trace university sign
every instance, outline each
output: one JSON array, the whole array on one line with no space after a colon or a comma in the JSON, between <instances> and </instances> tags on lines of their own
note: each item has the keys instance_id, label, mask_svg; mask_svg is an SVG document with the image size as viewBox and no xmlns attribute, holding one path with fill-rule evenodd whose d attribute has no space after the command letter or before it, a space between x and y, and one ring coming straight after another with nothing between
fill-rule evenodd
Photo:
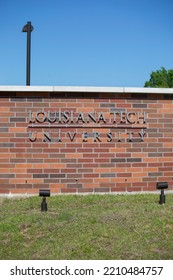
<instances>
[{"instance_id":1,"label":"university sign","mask_svg":"<svg viewBox=\"0 0 173 280\"><path fill-rule=\"evenodd\" d=\"M28 128L30 129L29 134L29 141L34 142L41 138L43 142L63 142L64 138L68 139L71 143L77 139L81 139L82 142L100 142L104 141L109 142L120 142L124 141L131 142L137 141L142 143L146 134L146 112L131 111L127 111L124 109L114 109L108 113L102 112L76 112L72 110L68 110L64 111L60 110L52 112L53 111L39 111L35 112L29 111L29 119Z\"/></svg>"},{"instance_id":2,"label":"university sign","mask_svg":"<svg viewBox=\"0 0 173 280\"><path fill-rule=\"evenodd\" d=\"M50 190L52 194L79 193L119 193L155 191L157 182L166 182L172 191L173 157L173 89L130 88L74 87L7 87L0 87L0 194L38 194L39 190Z\"/></svg>"}]
</instances>

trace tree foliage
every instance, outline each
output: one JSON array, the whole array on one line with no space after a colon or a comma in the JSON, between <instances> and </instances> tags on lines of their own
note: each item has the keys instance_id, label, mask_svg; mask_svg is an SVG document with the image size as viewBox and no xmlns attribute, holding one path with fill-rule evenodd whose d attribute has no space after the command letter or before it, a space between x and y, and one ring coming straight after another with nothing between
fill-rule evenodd
<instances>
[{"instance_id":1,"label":"tree foliage","mask_svg":"<svg viewBox=\"0 0 173 280\"><path fill-rule=\"evenodd\" d=\"M173 88L173 70L167 70L163 67L160 68L162 69L153 72L151 73L150 78L147 82L146 80L144 87L161 88Z\"/></svg>"}]
</instances>

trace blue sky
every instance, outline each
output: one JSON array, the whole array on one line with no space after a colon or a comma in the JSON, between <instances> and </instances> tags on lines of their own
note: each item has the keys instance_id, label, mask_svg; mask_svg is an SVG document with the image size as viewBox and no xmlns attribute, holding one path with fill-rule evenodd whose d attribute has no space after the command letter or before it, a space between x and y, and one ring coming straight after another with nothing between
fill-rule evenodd
<instances>
[{"instance_id":1,"label":"blue sky","mask_svg":"<svg viewBox=\"0 0 173 280\"><path fill-rule=\"evenodd\" d=\"M31 0L27 1L19 0L0 0L0 12L1 16L0 33L0 85L25 85L26 81L26 33L21 32L23 26L30 20L34 28L32 35L31 66L31 85L89 86L142 87L149 78L151 72L156 70L163 66L167 69L173 69L173 0L41 0Z\"/></svg>"}]
</instances>

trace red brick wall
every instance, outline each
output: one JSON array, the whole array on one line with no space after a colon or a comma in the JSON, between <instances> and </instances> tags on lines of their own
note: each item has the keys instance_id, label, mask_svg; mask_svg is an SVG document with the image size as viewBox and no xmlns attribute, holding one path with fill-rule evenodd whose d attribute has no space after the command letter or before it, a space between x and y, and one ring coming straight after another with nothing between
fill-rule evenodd
<instances>
[{"instance_id":1,"label":"red brick wall","mask_svg":"<svg viewBox=\"0 0 173 280\"><path fill-rule=\"evenodd\" d=\"M156 181L167 181L172 189L173 169L173 101L170 96L149 94L148 95L97 93L90 94L78 93L5 93L1 93L0 102L0 193L38 193L39 188L50 188L51 192L58 193L108 192L145 191L156 190ZM59 118L58 111L61 110L61 120L53 122L53 117ZM87 113L96 114L96 120L92 120ZM51 122L45 118L51 113ZM142 138L139 133L145 133ZM144 111L146 115L144 121ZM31 115L29 120L29 111Z\"/></svg>"}]
</instances>

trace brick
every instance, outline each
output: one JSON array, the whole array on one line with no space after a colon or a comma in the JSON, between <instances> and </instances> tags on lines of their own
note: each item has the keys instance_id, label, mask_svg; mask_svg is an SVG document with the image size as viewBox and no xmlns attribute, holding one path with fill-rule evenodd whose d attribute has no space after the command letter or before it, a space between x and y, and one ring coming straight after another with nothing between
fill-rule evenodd
<instances>
[{"instance_id":1,"label":"brick","mask_svg":"<svg viewBox=\"0 0 173 280\"><path fill-rule=\"evenodd\" d=\"M10 129L9 127L9 132L19 133L22 132L27 132L27 128L23 127L11 127Z\"/></svg>"},{"instance_id":2,"label":"brick","mask_svg":"<svg viewBox=\"0 0 173 280\"><path fill-rule=\"evenodd\" d=\"M26 180L23 178L24 179L14 178L12 180L11 178L9 182L12 184L25 184Z\"/></svg>"},{"instance_id":3,"label":"brick","mask_svg":"<svg viewBox=\"0 0 173 280\"><path fill-rule=\"evenodd\" d=\"M126 192L127 190L127 188L125 187L115 187L110 189L112 193L113 192Z\"/></svg>"},{"instance_id":4,"label":"brick","mask_svg":"<svg viewBox=\"0 0 173 280\"><path fill-rule=\"evenodd\" d=\"M93 171L93 173L105 173L110 171L110 169L108 168L95 168Z\"/></svg>"},{"instance_id":5,"label":"brick","mask_svg":"<svg viewBox=\"0 0 173 280\"><path fill-rule=\"evenodd\" d=\"M74 188L70 188L66 189L61 189L61 193L76 193L76 189Z\"/></svg>"},{"instance_id":6,"label":"brick","mask_svg":"<svg viewBox=\"0 0 173 280\"><path fill-rule=\"evenodd\" d=\"M43 169L51 167L50 166L50 165L46 163L35 163L35 161L32 163L34 163L33 166L33 168L39 169Z\"/></svg>"},{"instance_id":7,"label":"brick","mask_svg":"<svg viewBox=\"0 0 173 280\"><path fill-rule=\"evenodd\" d=\"M112 161L110 162L114 163L125 162L127 160L123 158L114 158L110 160Z\"/></svg>"},{"instance_id":8,"label":"brick","mask_svg":"<svg viewBox=\"0 0 173 280\"><path fill-rule=\"evenodd\" d=\"M90 188L85 187L85 189L78 189L78 193L92 193L94 191L92 190L94 189Z\"/></svg>"},{"instance_id":9,"label":"brick","mask_svg":"<svg viewBox=\"0 0 173 280\"><path fill-rule=\"evenodd\" d=\"M142 191L142 188L140 187L129 187L131 188L127 188L128 193L129 192L134 192L132 191L137 192Z\"/></svg>"},{"instance_id":10,"label":"brick","mask_svg":"<svg viewBox=\"0 0 173 280\"><path fill-rule=\"evenodd\" d=\"M143 160L140 158L127 158L127 162L141 162Z\"/></svg>"},{"instance_id":11,"label":"brick","mask_svg":"<svg viewBox=\"0 0 173 280\"><path fill-rule=\"evenodd\" d=\"M15 154L13 153L9 153L5 154L1 153L0 157L1 159L8 158L8 159L11 158L15 158Z\"/></svg>"},{"instance_id":12,"label":"brick","mask_svg":"<svg viewBox=\"0 0 173 280\"><path fill-rule=\"evenodd\" d=\"M140 173L134 173L133 172L132 177L138 177L142 178L147 176L147 173L141 172L142 173L138 172Z\"/></svg>"},{"instance_id":13,"label":"brick","mask_svg":"<svg viewBox=\"0 0 173 280\"><path fill-rule=\"evenodd\" d=\"M115 173L104 173L100 174L102 178L106 178L115 177Z\"/></svg>"},{"instance_id":14,"label":"brick","mask_svg":"<svg viewBox=\"0 0 173 280\"><path fill-rule=\"evenodd\" d=\"M27 173L27 169L25 169L19 168L21 169L17 168L12 168L14 169L10 169L10 172L16 174L21 173L25 173L26 174Z\"/></svg>"},{"instance_id":15,"label":"brick","mask_svg":"<svg viewBox=\"0 0 173 280\"><path fill-rule=\"evenodd\" d=\"M96 178L97 177L98 178L99 177L99 173L95 174L97 173L87 173L89 174L84 174L84 178Z\"/></svg>"},{"instance_id":16,"label":"brick","mask_svg":"<svg viewBox=\"0 0 173 280\"><path fill-rule=\"evenodd\" d=\"M66 174L50 174L50 178L65 178L66 176Z\"/></svg>"},{"instance_id":17,"label":"brick","mask_svg":"<svg viewBox=\"0 0 173 280\"><path fill-rule=\"evenodd\" d=\"M74 179L78 178L82 178L83 175L81 174L75 173L77 174L69 174L67 175L69 179L70 178L76 178Z\"/></svg>"},{"instance_id":18,"label":"brick","mask_svg":"<svg viewBox=\"0 0 173 280\"><path fill-rule=\"evenodd\" d=\"M47 174L33 174L33 178L48 178L50 176Z\"/></svg>"},{"instance_id":19,"label":"brick","mask_svg":"<svg viewBox=\"0 0 173 280\"><path fill-rule=\"evenodd\" d=\"M117 177L131 177L132 175L132 173L119 173L118 172Z\"/></svg>"},{"instance_id":20,"label":"brick","mask_svg":"<svg viewBox=\"0 0 173 280\"><path fill-rule=\"evenodd\" d=\"M0 168L0 174L3 173L9 173L11 171L7 168ZM1 164L0 163L0 165L1 165ZM3 165L3 167L4 167L4 166ZM5 167L6 167L6 166L5 165Z\"/></svg>"},{"instance_id":21,"label":"brick","mask_svg":"<svg viewBox=\"0 0 173 280\"><path fill-rule=\"evenodd\" d=\"M15 174L10 174L6 173L4 174L0 174L0 179L3 178L14 178L15 176Z\"/></svg>"},{"instance_id":22,"label":"brick","mask_svg":"<svg viewBox=\"0 0 173 280\"><path fill-rule=\"evenodd\" d=\"M69 153L64 156L67 158L82 158L83 156L83 154L81 153Z\"/></svg>"},{"instance_id":23,"label":"brick","mask_svg":"<svg viewBox=\"0 0 173 280\"><path fill-rule=\"evenodd\" d=\"M100 188L94 188L94 192L98 193L99 192L110 192L110 188L104 187Z\"/></svg>"},{"instance_id":24,"label":"brick","mask_svg":"<svg viewBox=\"0 0 173 280\"><path fill-rule=\"evenodd\" d=\"M10 194L8 193L12 190L9 188L5 187L5 190L4 188L0 188L0 194Z\"/></svg>"}]
</instances>

